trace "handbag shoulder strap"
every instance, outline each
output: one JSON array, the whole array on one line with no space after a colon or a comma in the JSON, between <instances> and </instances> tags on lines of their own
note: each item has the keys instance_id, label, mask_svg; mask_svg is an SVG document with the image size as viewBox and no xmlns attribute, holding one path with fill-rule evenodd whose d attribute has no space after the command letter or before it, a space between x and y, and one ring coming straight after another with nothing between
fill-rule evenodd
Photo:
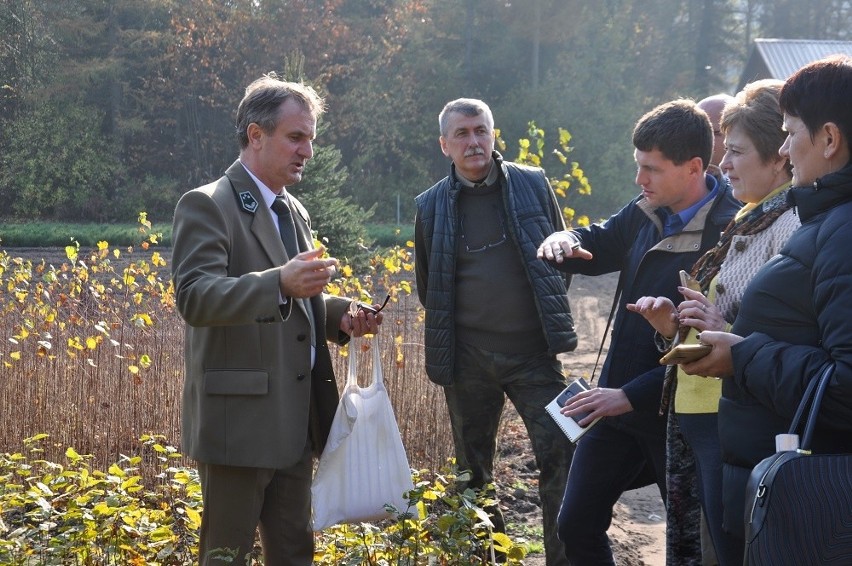
<instances>
[{"instance_id":1,"label":"handbag shoulder strap","mask_svg":"<svg viewBox=\"0 0 852 566\"><path fill-rule=\"evenodd\" d=\"M818 378L812 379L807 388L798 408L791 427L791 432L795 433L805 410L809 405L809 411L800 446L801 452L810 452L812 439L822 399L832 376L835 367L834 364L828 364Z\"/></svg>"},{"instance_id":2,"label":"handbag shoulder strap","mask_svg":"<svg viewBox=\"0 0 852 566\"><path fill-rule=\"evenodd\" d=\"M803 416L810 405L813 394L819 380L819 375L817 377L809 381L798 406L790 425L788 433L791 434L798 434L799 428L802 424Z\"/></svg>"}]
</instances>

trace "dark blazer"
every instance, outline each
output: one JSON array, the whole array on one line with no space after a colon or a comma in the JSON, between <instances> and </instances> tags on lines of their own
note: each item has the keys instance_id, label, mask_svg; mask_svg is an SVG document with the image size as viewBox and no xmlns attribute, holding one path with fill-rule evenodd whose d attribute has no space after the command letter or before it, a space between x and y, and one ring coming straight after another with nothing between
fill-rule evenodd
<instances>
[{"instance_id":1,"label":"dark blazer","mask_svg":"<svg viewBox=\"0 0 852 566\"><path fill-rule=\"evenodd\" d=\"M665 366L659 364L660 354L654 342L654 330L641 315L628 311L624 305L635 302L640 296L666 296L678 305L683 296L677 291L679 270L688 270L704 252L715 245L725 227L742 205L733 198L729 185L723 183L713 201L705 204L679 234L662 238L663 223L657 212L641 195L637 197L605 222L573 230L584 248L595 254L591 260L569 259L554 266L567 272L595 275L619 271L623 288L613 323L608 353L600 374L599 387L622 388L635 410L626 414L607 418L607 424L630 430L665 434L665 419L658 415L663 383ZM712 189L718 182L708 174L705 179L708 189Z\"/></svg>"},{"instance_id":2,"label":"dark blazer","mask_svg":"<svg viewBox=\"0 0 852 566\"><path fill-rule=\"evenodd\" d=\"M316 363L311 371L311 325L301 300L291 300L279 309L279 268L289 259L277 228L266 208L260 190L238 160L215 182L185 193L176 207L173 234L173 277L177 309L186 323L182 434L182 451L202 463L281 469L292 465L302 457L309 429L315 454L321 453L338 400L338 395L326 339L342 342L348 337L339 331L339 322L351 301L322 295L311 300L316 324ZM308 215L295 198L291 204L301 249L313 247Z\"/></svg>"}]
</instances>

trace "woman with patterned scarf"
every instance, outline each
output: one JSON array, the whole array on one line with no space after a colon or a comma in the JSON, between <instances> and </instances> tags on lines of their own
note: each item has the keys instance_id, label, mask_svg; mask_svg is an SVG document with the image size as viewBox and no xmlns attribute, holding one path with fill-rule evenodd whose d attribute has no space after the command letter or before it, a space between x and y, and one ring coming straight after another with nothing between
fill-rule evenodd
<instances>
[{"instance_id":1,"label":"woman with patterned scarf","mask_svg":"<svg viewBox=\"0 0 852 566\"><path fill-rule=\"evenodd\" d=\"M661 350L665 351L674 343L696 343L695 335L705 330L729 330L737 314L744 289L761 266L779 250L801 223L785 199L791 178L790 164L777 153L785 139L778 99L782 81L764 80L748 84L723 111L721 125L725 138L726 154L720 165L731 184L734 196L745 204L723 233L718 244L697 261L691 272L701 291L680 288L685 300L677 306L664 297L642 297L627 308L642 315L654 326L661 338ZM721 394L721 381L687 374L677 365L667 367L661 412L668 411L667 464L668 503L667 508L667 564L702 564L699 530L702 508L719 565L742 564L743 550L742 541L726 532L722 523L722 467L718 431L718 404Z\"/></svg>"}]
</instances>

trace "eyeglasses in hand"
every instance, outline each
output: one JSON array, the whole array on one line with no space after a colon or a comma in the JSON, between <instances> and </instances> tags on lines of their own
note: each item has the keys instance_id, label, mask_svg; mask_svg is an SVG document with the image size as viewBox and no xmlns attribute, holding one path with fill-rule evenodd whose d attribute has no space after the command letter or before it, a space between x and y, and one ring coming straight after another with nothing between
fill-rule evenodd
<instances>
[{"instance_id":1,"label":"eyeglasses in hand","mask_svg":"<svg viewBox=\"0 0 852 566\"><path fill-rule=\"evenodd\" d=\"M387 294L386 297L380 307L376 308L370 305L358 302L350 302L349 311L350 316L355 317L363 310L365 313L377 315L385 308L391 298L391 294Z\"/></svg>"}]
</instances>

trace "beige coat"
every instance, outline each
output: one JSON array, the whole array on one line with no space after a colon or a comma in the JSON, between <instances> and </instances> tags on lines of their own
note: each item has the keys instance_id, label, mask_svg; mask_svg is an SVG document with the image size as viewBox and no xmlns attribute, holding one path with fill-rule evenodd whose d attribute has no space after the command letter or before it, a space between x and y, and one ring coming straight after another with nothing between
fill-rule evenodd
<instances>
[{"instance_id":1,"label":"beige coat","mask_svg":"<svg viewBox=\"0 0 852 566\"><path fill-rule=\"evenodd\" d=\"M182 434L183 452L201 462L223 465L285 469L299 460L303 454L309 428L315 454L320 454L339 398L326 339L343 342L348 337L339 331L339 323L349 304L349 300L326 296L314 297L311 302L317 324L316 361L312 372L310 363L311 326L302 302L292 300L279 309L279 268L289 258L257 185L237 160L218 181L185 193L176 207L173 235L173 276L177 309L186 323ZM292 198L297 232L302 244L313 247L307 212Z\"/></svg>"}]
</instances>

